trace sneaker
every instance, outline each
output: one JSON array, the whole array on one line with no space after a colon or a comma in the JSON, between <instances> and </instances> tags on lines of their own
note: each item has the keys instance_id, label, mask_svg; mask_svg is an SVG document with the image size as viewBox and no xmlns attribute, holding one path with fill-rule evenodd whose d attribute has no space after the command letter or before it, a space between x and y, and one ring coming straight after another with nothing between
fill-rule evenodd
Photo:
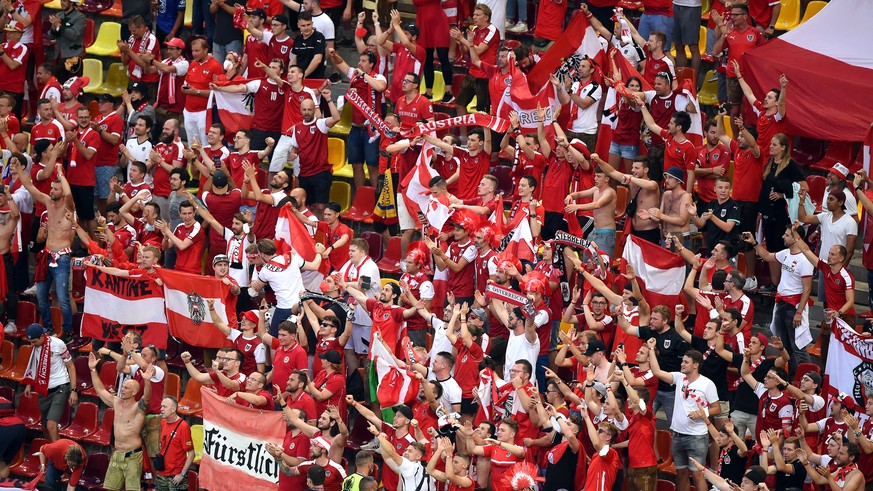
<instances>
[{"instance_id":1,"label":"sneaker","mask_svg":"<svg viewBox=\"0 0 873 491\"><path fill-rule=\"evenodd\" d=\"M449 92L446 92L441 100L441 104L446 105L452 104L455 100L455 99L454 95Z\"/></svg>"},{"instance_id":2,"label":"sneaker","mask_svg":"<svg viewBox=\"0 0 873 491\"><path fill-rule=\"evenodd\" d=\"M27 296L35 296L37 293L37 287L35 283L34 285L33 285L22 292L22 295Z\"/></svg>"},{"instance_id":3,"label":"sneaker","mask_svg":"<svg viewBox=\"0 0 873 491\"><path fill-rule=\"evenodd\" d=\"M11 321L6 324L4 331L7 334L13 334L17 332L17 327L14 321Z\"/></svg>"},{"instance_id":4,"label":"sneaker","mask_svg":"<svg viewBox=\"0 0 873 491\"><path fill-rule=\"evenodd\" d=\"M743 288L744 291L748 291L755 290L757 287L757 281L755 277L748 277L745 281Z\"/></svg>"},{"instance_id":5,"label":"sneaker","mask_svg":"<svg viewBox=\"0 0 873 491\"><path fill-rule=\"evenodd\" d=\"M758 287L758 283L756 277L752 276L751 279L750 290L756 290Z\"/></svg>"},{"instance_id":6,"label":"sneaker","mask_svg":"<svg viewBox=\"0 0 873 491\"><path fill-rule=\"evenodd\" d=\"M772 283L771 283L766 286L763 287L758 290L761 293L773 293L775 292L777 288L775 287L777 286Z\"/></svg>"},{"instance_id":7,"label":"sneaker","mask_svg":"<svg viewBox=\"0 0 873 491\"><path fill-rule=\"evenodd\" d=\"M508 31L516 33L523 33L528 31L528 27L526 23L521 21L520 21L513 27L508 29Z\"/></svg>"},{"instance_id":8,"label":"sneaker","mask_svg":"<svg viewBox=\"0 0 873 491\"><path fill-rule=\"evenodd\" d=\"M508 30L509 30L516 25L515 24L511 19L507 19L505 22L505 29Z\"/></svg>"},{"instance_id":9,"label":"sneaker","mask_svg":"<svg viewBox=\"0 0 873 491\"><path fill-rule=\"evenodd\" d=\"M432 100L433 98L433 94L424 93L426 94L423 94L421 95L429 100Z\"/></svg>"},{"instance_id":10,"label":"sneaker","mask_svg":"<svg viewBox=\"0 0 873 491\"><path fill-rule=\"evenodd\" d=\"M362 446L360 450L377 451L380 447L380 442L378 438L374 438L373 440Z\"/></svg>"}]
</instances>

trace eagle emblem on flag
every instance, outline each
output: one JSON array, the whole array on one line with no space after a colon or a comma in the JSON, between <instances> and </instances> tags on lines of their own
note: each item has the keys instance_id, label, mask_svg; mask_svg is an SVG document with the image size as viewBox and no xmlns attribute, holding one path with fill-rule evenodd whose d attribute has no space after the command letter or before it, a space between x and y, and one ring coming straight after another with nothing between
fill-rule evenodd
<instances>
[{"instance_id":1,"label":"eagle emblem on flag","mask_svg":"<svg viewBox=\"0 0 873 491\"><path fill-rule=\"evenodd\" d=\"M187 296L187 306L189 315L194 325L200 325L205 320L206 308L205 301L198 293L191 291Z\"/></svg>"}]
</instances>

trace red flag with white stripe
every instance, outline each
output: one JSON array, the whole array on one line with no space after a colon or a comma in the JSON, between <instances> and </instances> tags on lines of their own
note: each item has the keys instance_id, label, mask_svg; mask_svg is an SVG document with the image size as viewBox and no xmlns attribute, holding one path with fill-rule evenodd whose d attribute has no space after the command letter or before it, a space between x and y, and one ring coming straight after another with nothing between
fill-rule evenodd
<instances>
[{"instance_id":1,"label":"red flag with white stripe","mask_svg":"<svg viewBox=\"0 0 873 491\"><path fill-rule=\"evenodd\" d=\"M509 224L508 229L511 230L512 236L506 249L512 254L519 259L533 262L535 259L535 253L534 238L530 226L530 221L526 213L517 213L515 219Z\"/></svg>"},{"instance_id":2,"label":"red flag with white stripe","mask_svg":"<svg viewBox=\"0 0 873 491\"><path fill-rule=\"evenodd\" d=\"M413 171L408 173L401 183L400 189L403 190L403 198L409 213L420 227L419 213L425 215L432 226L436 226L428 214L432 207L433 218L439 222L441 216L447 211L442 209L439 200L432 204L433 199L430 192L429 185L431 179L438 174L429 166L434 153L434 147L429 143L425 143L422 148ZM445 223L446 215L439 226ZM448 204L444 203L441 204L448 208Z\"/></svg>"},{"instance_id":3,"label":"red flag with white stripe","mask_svg":"<svg viewBox=\"0 0 873 491\"><path fill-rule=\"evenodd\" d=\"M214 324L208 308L207 299L215 300L214 307L221 321L227 323L229 309L235 309L235 306L225 303L230 291L230 287L217 278L197 275L170 270L162 268L157 268L158 276L164 284L164 297L166 305L166 316L170 333L175 337L194 346L213 348L220 348L226 344L226 337Z\"/></svg>"},{"instance_id":4,"label":"red flag with white stripe","mask_svg":"<svg viewBox=\"0 0 873 491\"><path fill-rule=\"evenodd\" d=\"M844 321L837 317L832 325L825 372L827 382L824 393L841 398L848 396L862 412L866 402L865 396L873 387L873 381L871 381L869 367L873 362L873 340L863 337Z\"/></svg>"},{"instance_id":5,"label":"red flag with white stripe","mask_svg":"<svg viewBox=\"0 0 873 491\"><path fill-rule=\"evenodd\" d=\"M212 90L207 103L207 119L206 123L208 127L213 124L212 117L213 112L211 108L216 107L219 120L226 130L226 134L231 135L242 129L250 129L252 124L252 113L246 105L247 94L229 93L221 92Z\"/></svg>"},{"instance_id":6,"label":"red flag with white stripe","mask_svg":"<svg viewBox=\"0 0 873 491\"><path fill-rule=\"evenodd\" d=\"M630 236L625 245L623 257L633 268L645 298L651 306L664 305L672 309L680 302L680 295L685 279L685 262L682 257L669 251L662 247L635 236Z\"/></svg>"},{"instance_id":7,"label":"red flag with white stripe","mask_svg":"<svg viewBox=\"0 0 873 491\"><path fill-rule=\"evenodd\" d=\"M164 306L164 290L149 276L137 277L123 277L112 275L88 265L85 270L85 282L84 303L81 330L83 336L105 341L118 342L124 334L121 329L133 329L140 333L145 345L152 344L161 349L166 349L168 336L168 320Z\"/></svg>"},{"instance_id":8,"label":"red flag with white stripe","mask_svg":"<svg viewBox=\"0 0 873 491\"><path fill-rule=\"evenodd\" d=\"M681 95L677 97L676 102L677 107L685 108L690 101L695 108L697 112L688 112L691 122L691 126L686 136L697 148L703 144L703 123L695 82L687 78L681 80L680 84L681 91Z\"/></svg>"},{"instance_id":9,"label":"red flag with white stripe","mask_svg":"<svg viewBox=\"0 0 873 491\"><path fill-rule=\"evenodd\" d=\"M378 384L377 393L378 400L383 408L407 403L417 398L420 387L419 381L407 371L399 367L391 352L380 338L373 338L373 344L370 348L370 356L376 368Z\"/></svg>"}]
</instances>

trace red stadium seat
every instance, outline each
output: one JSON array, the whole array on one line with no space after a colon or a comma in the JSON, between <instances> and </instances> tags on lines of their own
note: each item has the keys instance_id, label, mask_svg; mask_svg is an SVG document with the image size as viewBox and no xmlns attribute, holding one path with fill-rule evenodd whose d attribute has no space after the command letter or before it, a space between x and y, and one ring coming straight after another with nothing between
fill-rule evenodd
<instances>
[{"instance_id":1,"label":"red stadium seat","mask_svg":"<svg viewBox=\"0 0 873 491\"><path fill-rule=\"evenodd\" d=\"M675 491L676 487L675 483L671 482L672 481L662 479L658 479L656 491Z\"/></svg>"},{"instance_id":2,"label":"red stadium seat","mask_svg":"<svg viewBox=\"0 0 873 491\"><path fill-rule=\"evenodd\" d=\"M373 224L374 209L376 202L375 188L368 186L363 186L355 190L354 200L351 208L341 215L342 219L358 223Z\"/></svg>"},{"instance_id":3,"label":"red stadium seat","mask_svg":"<svg viewBox=\"0 0 873 491\"><path fill-rule=\"evenodd\" d=\"M114 408L108 408L104 413L101 423L97 431L82 438L82 441L85 442L101 446L108 447L110 444L114 419Z\"/></svg>"},{"instance_id":4,"label":"red stadium seat","mask_svg":"<svg viewBox=\"0 0 873 491\"><path fill-rule=\"evenodd\" d=\"M812 166L821 160L826 155L826 142L821 140L809 138L800 137L792 149L792 158L801 166Z\"/></svg>"},{"instance_id":5,"label":"red stadium seat","mask_svg":"<svg viewBox=\"0 0 873 491\"><path fill-rule=\"evenodd\" d=\"M7 371L13 366L14 358L14 346L12 342L5 339L0 346L0 374Z\"/></svg>"},{"instance_id":6,"label":"red stadium seat","mask_svg":"<svg viewBox=\"0 0 873 491\"><path fill-rule=\"evenodd\" d=\"M74 361L74 365L76 369L76 383L77 389L81 392L89 388L93 387L93 383L89 366L88 365L88 356L78 356Z\"/></svg>"},{"instance_id":7,"label":"red stadium seat","mask_svg":"<svg viewBox=\"0 0 873 491\"><path fill-rule=\"evenodd\" d=\"M491 169L491 174L498 179L498 189L499 193L503 194L504 199L511 199L514 193L513 179L511 175L513 169L509 166L503 165L498 165Z\"/></svg>"},{"instance_id":8,"label":"red stadium seat","mask_svg":"<svg viewBox=\"0 0 873 491\"><path fill-rule=\"evenodd\" d=\"M174 373L165 373L165 387L164 396L172 396L178 401L180 398L180 376Z\"/></svg>"},{"instance_id":9,"label":"red stadium seat","mask_svg":"<svg viewBox=\"0 0 873 491\"><path fill-rule=\"evenodd\" d=\"M401 275L400 262L403 258L401 256L401 238L398 236L394 236L389 239L383 258L376 263L381 272L391 275Z\"/></svg>"},{"instance_id":10,"label":"red stadium seat","mask_svg":"<svg viewBox=\"0 0 873 491\"><path fill-rule=\"evenodd\" d=\"M107 361L109 362L104 362L99 371L99 375L102 382L107 391L111 393L115 393L115 385L117 378L116 361ZM93 397L97 397L96 390L92 387L81 392L80 394Z\"/></svg>"},{"instance_id":11,"label":"red stadium seat","mask_svg":"<svg viewBox=\"0 0 873 491\"><path fill-rule=\"evenodd\" d=\"M656 447L660 463L658 465L658 469L673 469L674 467L672 455L672 432L665 430L656 430Z\"/></svg>"},{"instance_id":12,"label":"red stadium seat","mask_svg":"<svg viewBox=\"0 0 873 491\"><path fill-rule=\"evenodd\" d=\"M15 389L12 387L5 386L0 388L0 398L4 398L9 401L14 401L15 397Z\"/></svg>"},{"instance_id":13,"label":"red stadium seat","mask_svg":"<svg viewBox=\"0 0 873 491\"><path fill-rule=\"evenodd\" d=\"M20 463L16 466L12 466L11 471L14 475L24 476L32 478L38 474L40 469L40 457L32 455L40 450L43 445L49 443L49 440L42 438L35 438L31 443L28 451Z\"/></svg>"},{"instance_id":14,"label":"red stadium seat","mask_svg":"<svg viewBox=\"0 0 873 491\"><path fill-rule=\"evenodd\" d=\"M25 424L27 428L41 431L41 412L38 405L38 396L34 391L28 396L22 395L16 408L16 416L20 418Z\"/></svg>"},{"instance_id":15,"label":"red stadium seat","mask_svg":"<svg viewBox=\"0 0 873 491\"><path fill-rule=\"evenodd\" d=\"M83 38L85 48L89 47L94 44L96 33L95 23L94 20L90 18L86 18L86 25L85 32Z\"/></svg>"},{"instance_id":16,"label":"red stadium seat","mask_svg":"<svg viewBox=\"0 0 873 491\"><path fill-rule=\"evenodd\" d=\"M24 337L26 329L29 325L36 322L37 316L37 311L36 306L33 302L27 301L19 301L17 309L17 315L16 320L17 332L5 335L8 337L13 338L19 338Z\"/></svg>"},{"instance_id":17,"label":"red stadium seat","mask_svg":"<svg viewBox=\"0 0 873 491\"><path fill-rule=\"evenodd\" d=\"M103 481L109 465L110 458L109 454L103 453L95 453L88 456L88 459L80 481L78 485L88 490L99 490L103 489Z\"/></svg>"},{"instance_id":18,"label":"red stadium seat","mask_svg":"<svg viewBox=\"0 0 873 491\"><path fill-rule=\"evenodd\" d=\"M81 402L77 407L73 421L69 426L59 431L61 436L78 441L89 435L96 433L98 429L98 408L96 404L89 402Z\"/></svg>"},{"instance_id":19,"label":"red stadium seat","mask_svg":"<svg viewBox=\"0 0 873 491\"><path fill-rule=\"evenodd\" d=\"M188 491L198 491L199 487L199 477L197 472L189 470L188 475Z\"/></svg>"},{"instance_id":20,"label":"red stadium seat","mask_svg":"<svg viewBox=\"0 0 873 491\"><path fill-rule=\"evenodd\" d=\"M616 223L617 223L625 219L626 215L626 210L628 202L628 188L623 186L617 186L615 190L616 192L616 206L614 214Z\"/></svg>"},{"instance_id":21,"label":"red stadium seat","mask_svg":"<svg viewBox=\"0 0 873 491\"><path fill-rule=\"evenodd\" d=\"M853 143L849 142L830 142L828 146L827 151L821 160L810 166L813 169L827 173L837 163L841 163L850 169L853 169L854 163L853 154Z\"/></svg>"},{"instance_id":22,"label":"red stadium seat","mask_svg":"<svg viewBox=\"0 0 873 491\"><path fill-rule=\"evenodd\" d=\"M178 413L185 416L202 416L202 401L200 389L203 385L199 382L193 379L189 379L187 383L184 395L178 405Z\"/></svg>"},{"instance_id":23,"label":"red stadium seat","mask_svg":"<svg viewBox=\"0 0 873 491\"><path fill-rule=\"evenodd\" d=\"M28 344L20 346L13 365L7 370L1 373L0 374L0 378L13 381L18 382L23 378L26 369L33 349L31 345Z\"/></svg>"},{"instance_id":24,"label":"red stadium seat","mask_svg":"<svg viewBox=\"0 0 873 491\"><path fill-rule=\"evenodd\" d=\"M383 236L376 232L368 231L361 234L361 238L365 239L369 246L369 256L373 261L377 262L382 259L383 253Z\"/></svg>"}]
</instances>

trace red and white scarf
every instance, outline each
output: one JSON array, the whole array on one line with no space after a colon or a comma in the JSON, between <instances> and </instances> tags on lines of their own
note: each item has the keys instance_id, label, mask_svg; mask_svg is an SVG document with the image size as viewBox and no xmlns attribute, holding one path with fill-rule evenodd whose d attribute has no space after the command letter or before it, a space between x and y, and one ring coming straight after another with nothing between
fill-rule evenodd
<instances>
[{"instance_id":1,"label":"red and white scarf","mask_svg":"<svg viewBox=\"0 0 873 491\"><path fill-rule=\"evenodd\" d=\"M763 362L764 358L765 357L761 356L750 364L750 373L754 374L754 372L757 368ZM734 382L734 388L738 388L741 382L745 381L742 378Z\"/></svg>"},{"instance_id":2,"label":"red and white scarf","mask_svg":"<svg viewBox=\"0 0 873 491\"><path fill-rule=\"evenodd\" d=\"M51 367L51 337L44 333L43 338L43 342L39 350L39 355L37 356L36 349L33 350L22 380L22 384L27 385L33 385L36 392L42 396L46 396L48 392L49 379Z\"/></svg>"},{"instance_id":3,"label":"red and white scarf","mask_svg":"<svg viewBox=\"0 0 873 491\"><path fill-rule=\"evenodd\" d=\"M77 159L81 156L77 146L74 142L70 151L70 161L69 166L74 169L77 165ZM77 131L78 140L84 142L85 138L93 131L89 126L84 132Z\"/></svg>"}]
</instances>

